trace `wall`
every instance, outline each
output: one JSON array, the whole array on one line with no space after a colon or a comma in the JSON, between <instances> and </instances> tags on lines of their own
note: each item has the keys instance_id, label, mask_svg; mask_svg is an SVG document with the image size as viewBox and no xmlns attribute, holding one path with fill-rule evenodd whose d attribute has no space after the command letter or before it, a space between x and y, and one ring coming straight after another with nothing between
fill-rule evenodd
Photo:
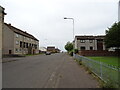
<instances>
[{"instance_id":1,"label":"wall","mask_svg":"<svg viewBox=\"0 0 120 90\"><path fill-rule=\"evenodd\" d=\"M118 55L120 52L114 52L110 51L112 52L105 50L101 51L91 50L92 51L88 50L84 50L86 51L79 51L79 54L83 56L118 56Z\"/></svg>"},{"instance_id":2,"label":"wall","mask_svg":"<svg viewBox=\"0 0 120 90\"><path fill-rule=\"evenodd\" d=\"M24 36L16 33L15 32L14 34L14 43L13 41L14 45L14 54L38 54L39 52L39 42L30 38ZM25 48L27 47L23 48L25 47L20 47L20 41L23 43L24 42L30 44L31 43L32 44L36 44L37 45L37 49L33 48L35 47L31 47ZM19 44L16 44L16 40L17 42L18 40ZM19 36L17 37L16 38L16 34ZM16 53L16 48L18 50Z\"/></svg>"},{"instance_id":3,"label":"wall","mask_svg":"<svg viewBox=\"0 0 120 90\"><path fill-rule=\"evenodd\" d=\"M1 6L0 8L0 63L2 60L2 28L3 18L3 14L2 11L3 13L3 8Z\"/></svg>"},{"instance_id":4,"label":"wall","mask_svg":"<svg viewBox=\"0 0 120 90\"><path fill-rule=\"evenodd\" d=\"M0 89L2 89L2 40L3 42L2 37L3 29L4 17L4 12L3 14L4 10L4 7L3 9L0 5Z\"/></svg>"},{"instance_id":5,"label":"wall","mask_svg":"<svg viewBox=\"0 0 120 90\"><path fill-rule=\"evenodd\" d=\"M93 48L93 50L97 50L97 41L95 40L94 39L92 43L89 42L89 40L85 40L85 43L81 43L80 40L75 40L75 50L77 48L79 51L81 46L85 46L86 50L90 50L90 46L94 47Z\"/></svg>"},{"instance_id":6,"label":"wall","mask_svg":"<svg viewBox=\"0 0 120 90\"><path fill-rule=\"evenodd\" d=\"M14 32L4 24L3 27L4 25L3 30L3 53L4 55L9 54L9 50L13 51L12 52L11 54L15 53L14 52L14 43L13 45L14 37Z\"/></svg>"}]
</instances>

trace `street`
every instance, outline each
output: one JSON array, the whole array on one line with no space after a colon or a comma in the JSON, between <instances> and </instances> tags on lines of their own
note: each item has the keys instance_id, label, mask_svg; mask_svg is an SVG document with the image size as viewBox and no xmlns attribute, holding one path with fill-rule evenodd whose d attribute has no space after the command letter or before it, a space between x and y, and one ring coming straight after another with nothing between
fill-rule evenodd
<instances>
[{"instance_id":1,"label":"street","mask_svg":"<svg viewBox=\"0 0 120 90\"><path fill-rule=\"evenodd\" d=\"M58 54L44 55L45 54L39 55L23 57L20 57L17 59L10 62L6 62L2 64L3 75L2 78L3 84L3 88L98 88L98 82L92 75L88 74L82 66L78 65L76 61L71 57L65 53L56 53Z\"/></svg>"}]
</instances>

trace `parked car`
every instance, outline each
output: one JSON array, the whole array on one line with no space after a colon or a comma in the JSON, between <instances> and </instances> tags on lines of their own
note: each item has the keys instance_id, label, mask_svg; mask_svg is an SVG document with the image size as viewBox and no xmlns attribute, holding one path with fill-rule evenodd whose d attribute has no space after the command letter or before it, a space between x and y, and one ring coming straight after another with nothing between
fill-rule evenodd
<instances>
[{"instance_id":1,"label":"parked car","mask_svg":"<svg viewBox=\"0 0 120 90\"><path fill-rule=\"evenodd\" d=\"M44 53L47 55L51 55L51 52L46 51L48 52Z\"/></svg>"}]
</instances>

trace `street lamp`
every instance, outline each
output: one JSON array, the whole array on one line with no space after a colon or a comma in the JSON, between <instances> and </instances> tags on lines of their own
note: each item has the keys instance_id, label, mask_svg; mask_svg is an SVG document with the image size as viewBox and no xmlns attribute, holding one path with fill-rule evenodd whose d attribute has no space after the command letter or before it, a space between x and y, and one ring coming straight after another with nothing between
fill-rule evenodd
<instances>
[{"instance_id":1,"label":"street lamp","mask_svg":"<svg viewBox=\"0 0 120 90\"><path fill-rule=\"evenodd\" d=\"M74 18L70 18L64 17L64 19L71 19L73 22L73 41L74 39Z\"/></svg>"},{"instance_id":2,"label":"street lamp","mask_svg":"<svg viewBox=\"0 0 120 90\"><path fill-rule=\"evenodd\" d=\"M74 50L74 18L70 18L64 17L64 19L71 19L73 22L73 50ZM73 51L73 55L74 55L74 51Z\"/></svg>"},{"instance_id":3,"label":"street lamp","mask_svg":"<svg viewBox=\"0 0 120 90\"><path fill-rule=\"evenodd\" d=\"M120 0L119 0L118 5L118 23L120 20Z\"/></svg>"}]
</instances>

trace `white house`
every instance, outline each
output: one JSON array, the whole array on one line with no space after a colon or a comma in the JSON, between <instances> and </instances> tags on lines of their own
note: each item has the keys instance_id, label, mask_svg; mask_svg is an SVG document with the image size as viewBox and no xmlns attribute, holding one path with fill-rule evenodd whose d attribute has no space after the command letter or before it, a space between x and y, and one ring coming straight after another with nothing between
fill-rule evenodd
<instances>
[{"instance_id":1,"label":"white house","mask_svg":"<svg viewBox=\"0 0 120 90\"><path fill-rule=\"evenodd\" d=\"M38 49L42 52L46 52L47 51L46 47L41 47Z\"/></svg>"}]
</instances>

